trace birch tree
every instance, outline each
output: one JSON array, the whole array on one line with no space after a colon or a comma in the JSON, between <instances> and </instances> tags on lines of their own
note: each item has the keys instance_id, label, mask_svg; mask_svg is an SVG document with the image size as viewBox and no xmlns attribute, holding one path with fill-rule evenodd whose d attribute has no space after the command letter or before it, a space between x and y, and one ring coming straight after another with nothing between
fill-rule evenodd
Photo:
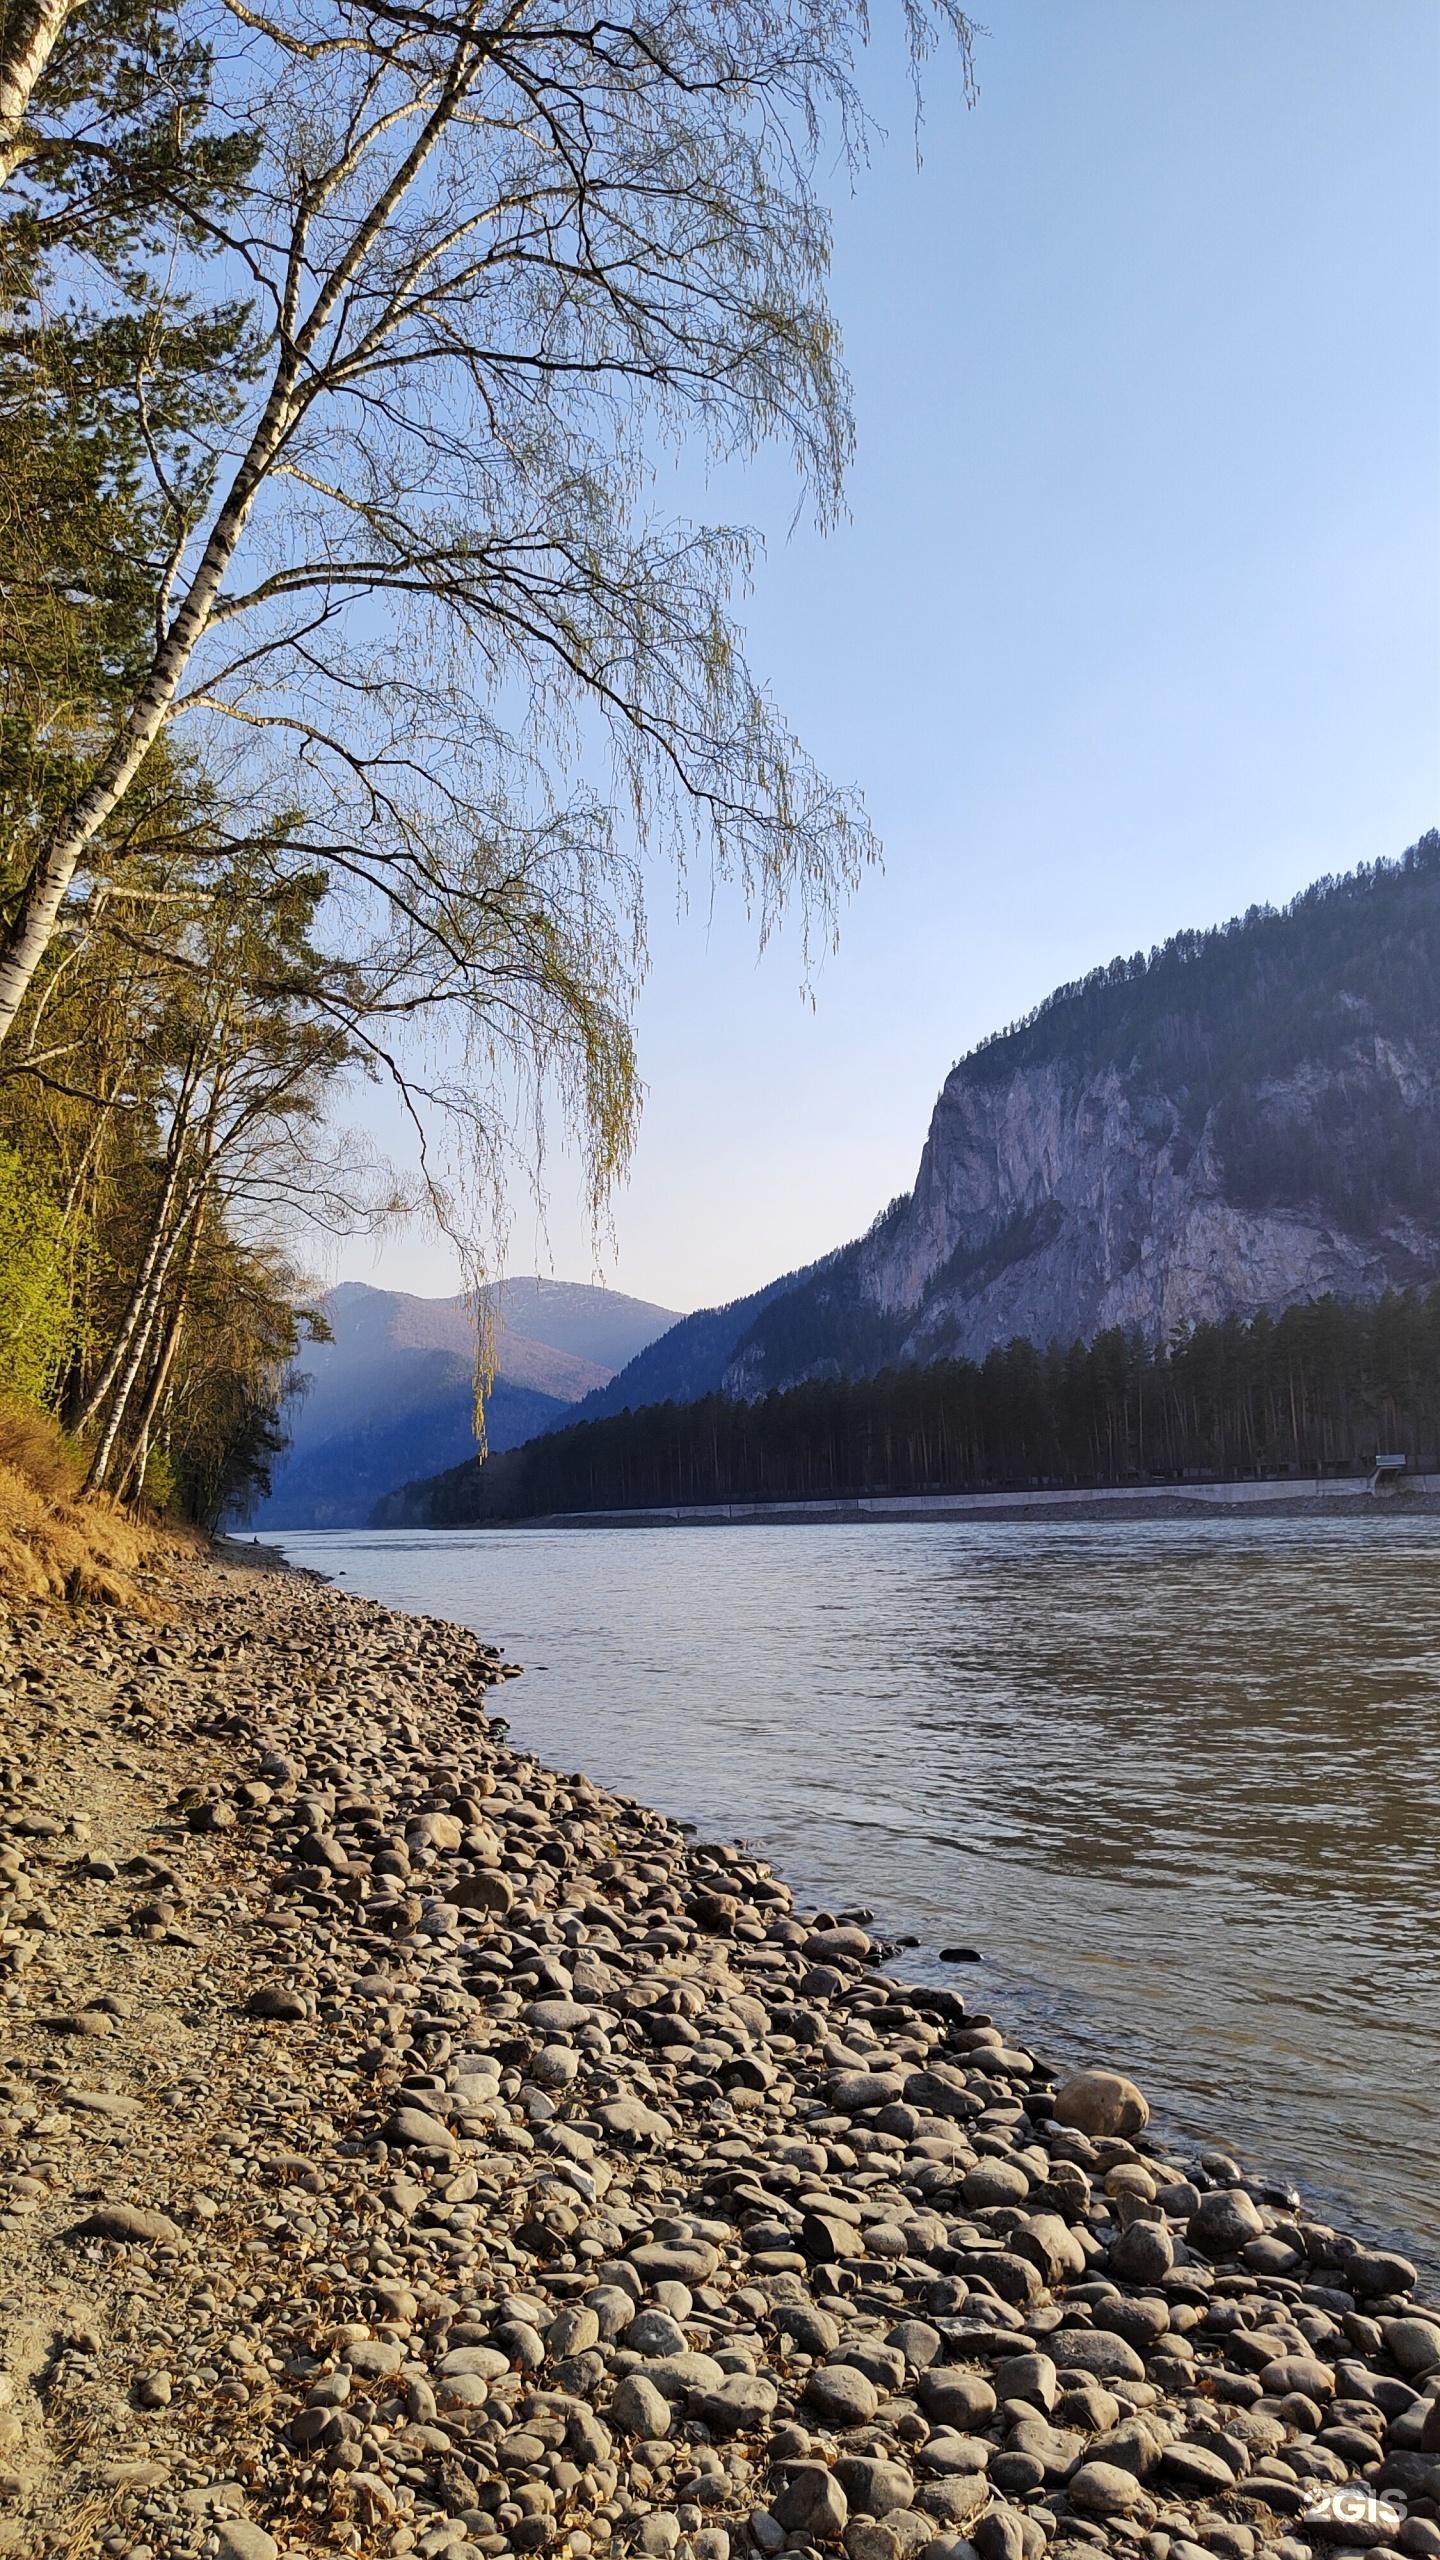
<instances>
[{"instance_id":1,"label":"birch tree","mask_svg":"<svg viewBox=\"0 0 1440 2560\"><path fill-rule=\"evenodd\" d=\"M143 365L134 392L159 537L141 562L153 605L153 645L103 728L82 784L43 832L0 941L0 1038L7 1034L97 846L173 723L204 724L252 795L269 787L298 813L289 841L372 926L377 911L411 951L412 1003L439 993L482 1050L509 1042L542 1062L573 983L577 1002L622 1009L644 936L637 853L654 846L735 882L764 937L788 905L820 942L874 847L858 796L815 768L748 666L730 609L754 558L744 529L668 518L655 502L657 460L684 445L712 464L781 439L820 522L839 508L852 435L847 389L826 294L828 221L814 181L821 146L852 156L864 147L854 52L866 31L859 0L653 0L604 12L516 0L231 0L195 29L215 65L214 95L255 150L224 203L185 206L176 240L203 240L249 326L233 344L211 420L147 418ZM593 1075L581 1030L574 1096L599 1190L624 1160L634 1081ZM947 28L969 55L970 27L952 0L911 0L899 13L916 59ZM195 286L180 247L166 294L150 291L157 326ZM545 991L537 1052L527 991Z\"/></svg>"}]
</instances>

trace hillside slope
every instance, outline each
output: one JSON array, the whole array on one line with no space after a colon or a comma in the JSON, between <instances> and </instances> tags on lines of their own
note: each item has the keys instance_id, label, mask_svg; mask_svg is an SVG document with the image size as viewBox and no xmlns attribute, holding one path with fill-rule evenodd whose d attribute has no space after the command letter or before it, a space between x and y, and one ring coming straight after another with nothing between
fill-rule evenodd
<instances>
[{"instance_id":1,"label":"hillside slope","mask_svg":"<svg viewBox=\"0 0 1440 2560\"><path fill-rule=\"evenodd\" d=\"M784 1276L761 1290L717 1308L701 1309L679 1320L635 1356L606 1383L582 1397L566 1420L592 1420L663 1401L689 1402L719 1387L738 1344L773 1300L801 1287L811 1276L810 1268Z\"/></svg>"}]
</instances>

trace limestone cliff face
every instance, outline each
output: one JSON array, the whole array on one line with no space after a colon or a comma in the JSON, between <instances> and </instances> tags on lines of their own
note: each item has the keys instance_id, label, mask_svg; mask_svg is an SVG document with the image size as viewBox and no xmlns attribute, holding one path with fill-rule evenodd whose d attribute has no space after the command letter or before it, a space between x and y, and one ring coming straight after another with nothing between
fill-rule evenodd
<instances>
[{"instance_id":1,"label":"limestone cliff face","mask_svg":"<svg viewBox=\"0 0 1440 2560\"><path fill-rule=\"evenodd\" d=\"M893 1223L858 1249L856 1277L863 1297L904 1331L901 1353L926 1359L943 1350L976 1357L1020 1334L1038 1342L1087 1338L1118 1325L1158 1339L1180 1326L1233 1314L1246 1318L1325 1294L1369 1298L1388 1286L1440 1278L1440 1198L1428 1220L1397 1207L1369 1232L1355 1233L1318 1200L1281 1198L1264 1205L1235 1198L1215 1107L1192 1137L1179 1101L1112 1065L1080 1081L1054 1065L1024 1068L998 1084L957 1068L937 1103L913 1194ZM1351 1053L1343 1080L1348 1102L1369 1082L1415 1120L1440 1126L1440 1090L1422 1061L1376 1041ZM1340 1079L1311 1072L1259 1084L1245 1104L1256 1121L1294 1136L1323 1128Z\"/></svg>"},{"instance_id":2,"label":"limestone cliff face","mask_svg":"<svg viewBox=\"0 0 1440 2560\"><path fill-rule=\"evenodd\" d=\"M1207 936L1183 936L1146 960L1112 963L955 1067L937 1100L913 1192L892 1206L867 1236L786 1283L732 1345L722 1383L747 1397L809 1377L860 1373L899 1360L983 1355L1019 1336L1068 1345L1118 1327L1159 1339L1196 1322L1274 1312L1326 1294L1372 1300L1387 1288L1440 1282L1440 838L1428 837L1399 863L1319 886L1282 915L1260 912Z\"/></svg>"}]
</instances>

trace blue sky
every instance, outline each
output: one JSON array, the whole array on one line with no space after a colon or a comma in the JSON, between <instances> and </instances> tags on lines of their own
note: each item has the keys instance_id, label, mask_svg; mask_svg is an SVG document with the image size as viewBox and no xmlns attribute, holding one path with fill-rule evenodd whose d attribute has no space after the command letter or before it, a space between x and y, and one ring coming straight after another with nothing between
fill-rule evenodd
<instances>
[{"instance_id":1,"label":"blue sky","mask_svg":"<svg viewBox=\"0 0 1440 2560\"><path fill-rule=\"evenodd\" d=\"M892 0L879 0L866 94L886 133L853 193L836 173L833 294L855 389L860 443L847 524L824 541L793 521L794 492L777 460L708 493L716 514L760 523L769 547L745 614L754 662L822 765L863 788L886 853L847 914L840 949L802 1003L798 953L781 937L759 965L743 915L700 891L682 914L663 875L651 884L654 962L639 1025L648 1109L604 1275L621 1288L684 1309L735 1295L844 1241L913 1178L932 1101L949 1066L974 1041L1088 966L1402 848L1440 814L1440 12L1423 0L986 0L978 106L967 112L951 64L931 64L919 165ZM517 1197L510 1266L598 1277L566 1163L555 1160L547 1229ZM343 1275L434 1293L456 1285L444 1253L414 1234L345 1251Z\"/></svg>"}]
</instances>

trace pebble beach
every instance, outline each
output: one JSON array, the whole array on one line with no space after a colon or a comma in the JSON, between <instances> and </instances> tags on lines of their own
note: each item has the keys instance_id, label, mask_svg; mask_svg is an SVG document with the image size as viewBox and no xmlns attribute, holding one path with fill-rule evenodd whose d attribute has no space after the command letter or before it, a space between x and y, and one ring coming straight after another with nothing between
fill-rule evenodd
<instances>
[{"instance_id":1,"label":"pebble beach","mask_svg":"<svg viewBox=\"0 0 1440 2560\"><path fill-rule=\"evenodd\" d=\"M806 1910L743 1843L699 1842L661 1814L509 1747L502 1708L515 1667L465 1629L393 1611L234 1551L177 1565L152 1592L153 1618L20 1616L0 1630L6 1754L0 1764L0 2550L137 2560L294 2560L313 2552L573 2560L770 2560L782 2550L829 2560L1290 2560L1369 2549L1440 2560L1440 2316L1408 2259L1317 2220L1259 2165L1162 2141L1123 2065L1064 2078L952 1990L908 1984L868 1915Z\"/></svg>"}]
</instances>

